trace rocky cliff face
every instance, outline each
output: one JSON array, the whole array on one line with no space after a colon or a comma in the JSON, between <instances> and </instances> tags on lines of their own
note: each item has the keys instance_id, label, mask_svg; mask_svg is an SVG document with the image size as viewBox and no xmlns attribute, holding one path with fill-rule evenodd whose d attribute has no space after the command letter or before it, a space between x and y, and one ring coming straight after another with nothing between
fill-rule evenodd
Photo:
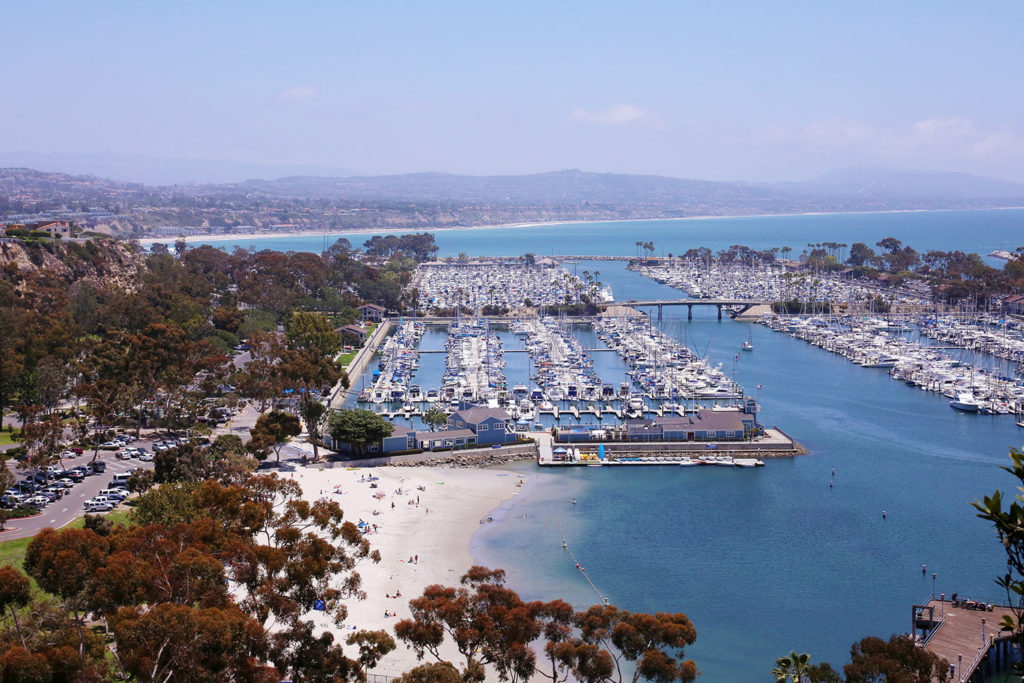
<instances>
[{"instance_id":1,"label":"rocky cliff face","mask_svg":"<svg viewBox=\"0 0 1024 683\"><path fill-rule=\"evenodd\" d=\"M42 271L47 271L60 280L66 283L91 280L128 289L134 288L143 259L128 243L111 240L89 240L84 242L38 241L23 241L15 239L0 240L0 269L8 270L16 267L21 277Z\"/></svg>"}]
</instances>

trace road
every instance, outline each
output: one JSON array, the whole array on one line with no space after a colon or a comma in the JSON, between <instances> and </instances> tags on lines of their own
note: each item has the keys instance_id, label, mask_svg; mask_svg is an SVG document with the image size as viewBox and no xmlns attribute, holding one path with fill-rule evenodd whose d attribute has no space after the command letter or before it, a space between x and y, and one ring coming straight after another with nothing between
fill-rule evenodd
<instances>
[{"instance_id":1,"label":"road","mask_svg":"<svg viewBox=\"0 0 1024 683\"><path fill-rule=\"evenodd\" d=\"M137 467L148 469L153 467L153 462L141 462L136 459L118 460L111 451L101 451L98 459L106 462L107 468L104 473L88 476L81 482L76 484L61 498L47 505L40 514L30 518L12 519L7 522L5 531L0 532L0 541L4 541L33 536L45 527L60 528L84 514L84 501L97 495L101 489L110 488L115 474ZM91 461L91 453L63 461L67 469ZM151 441L140 441L132 446L142 446L151 451ZM23 473L17 472L19 479L23 477Z\"/></svg>"},{"instance_id":2,"label":"road","mask_svg":"<svg viewBox=\"0 0 1024 683\"><path fill-rule=\"evenodd\" d=\"M105 473L88 476L81 482L76 484L61 498L45 507L39 515L30 518L12 519L7 522L5 531L0 531L0 541L31 537L45 527L61 528L84 514L84 501L97 495L101 489L111 488L113 475L137 467L152 469L153 462L142 462L137 459L119 460L112 451L100 451L98 459L107 463ZM214 429L213 437L222 434L234 434L247 441L249 437L249 430L259 417L259 412L253 405L247 405L224 426ZM92 460L92 452L88 451L83 455L62 461L67 470ZM144 438L130 445L144 448L153 453L152 443L164 437ZM24 473L12 468L18 480L24 478ZM295 456L301 456L301 451L295 450Z\"/></svg>"}]
</instances>

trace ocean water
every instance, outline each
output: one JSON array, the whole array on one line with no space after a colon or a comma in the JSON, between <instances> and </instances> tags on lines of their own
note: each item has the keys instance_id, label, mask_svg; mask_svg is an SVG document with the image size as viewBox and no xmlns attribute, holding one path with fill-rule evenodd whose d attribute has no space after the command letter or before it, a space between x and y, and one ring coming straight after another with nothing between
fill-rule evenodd
<instances>
[{"instance_id":1,"label":"ocean water","mask_svg":"<svg viewBox=\"0 0 1024 683\"><path fill-rule=\"evenodd\" d=\"M542 255L562 254L627 255L638 253L635 241L654 241L657 254L682 253L691 248L704 246L716 251L738 244L760 249L789 246L795 258L809 243L828 241L846 243L863 242L873 247L878 240L892 236L922 252L931 249L973 251L984 255L996 249L1012 250L1024 243L1024 209L1009 210L831 214L788 216L736 217L704 219L631 221L541 225L527 227L454 230L441 230L434 232L440 256L454 256L462 252L472 255L519 255L527 251ZM320 252L340 235L316 235L312 236L215 241L210 244L230 250L236 247ZM355 247L379 232L358 232L343 234Z\"/></svg>"},{"instance_id":2,"label":"ocean water","mask_svg":"<svg viewBox=\"0 0 1024 683\"><path fill-rule=\"evenodd\" d=\"M516 467L532 476L521 494L502 506L474 538L473 553L481 563L507 569L510 584L528 599L562 598L582 608L600 600L561 546L563 536L604 598L627 610L687 612L699 635L686 655L696 660L704 681L767 682L775 658L794 650L811 652L813 662L830 661L840 669L852 643L869 634L884 637L910 630L911 605L939 592L1002 602L993 578L1002 570L1002 554L992 529L976 517L969 503L999 488L1013 492L1013 480L1000 470L1009 449L1024 444L1024 432L1011 418L956 413L942 397L890 380L885 370L865 369L793 338L750 323L716 319L714 308L694 308L694 320L686 322L686 308L666 308L663 329L710 357L760 399L763 422L778 426L809 448L810 455L769 461L764 468L585 468L551 472L526 462ZM659 252L745 244L755 247L790 246L798 253L809 241L872 242L891 235L917 248L982 252L1019 247L1024 211L1012 211L861 214L605 224L438 232L442 255L586 252L597 255L635 252L634 240L654 240ZM680 294L624 269L622 262L584 262L577 267L600 270L619 300ZM323 238L291 238L286 243L259 242L260 247L320 250ZM424 389L443 368L442 353L421 364ZM524 354L508 354L509 382L526 372ZM600 353L603 375L617 372L614 359ZM735 356L749 333L756 351ZM443 335L428 333L424 345L443 344Z\"/></svg>"}]
</instances>

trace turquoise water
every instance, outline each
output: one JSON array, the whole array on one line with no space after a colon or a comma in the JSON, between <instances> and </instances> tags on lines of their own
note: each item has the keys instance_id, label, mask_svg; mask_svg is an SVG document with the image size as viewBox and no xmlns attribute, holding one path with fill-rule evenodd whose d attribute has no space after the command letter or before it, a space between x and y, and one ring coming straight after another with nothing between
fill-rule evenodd
<instances>
[{"instance_id":1,"label":"turquoise water","mask_svg":"<svg viewBox=\"0 0 1024 683\"><path fill-rule=\"evenodd\" d=\"M549 473L525 463L518 468L533 475L521 495L504 505L474 539L474 555L486 564L506 568L512 586L531 599L563 598L582 607L598 600L560 546L563 533L598 589L614 604L633 610L687 612L698 630L698 641L689 651L708 681L767 681L775 658L792 650L811 652L813 661L846 662L850 644L867 635L887 636L909 630L910 606L935 590L1002 602L993 580L1003 567L1000 549L990 528L975 517L969 502L1013 483L1000 469L1010 447L1024 443L1024 433L1011 418L955 413L942 397L892 381L884 370L869 370L767 328L715 318L714 308L695 308L693 322L685 321L686 308L668 308L662 326L700 352L707 352L750 391L761 384L762 421L781 427L811 450L808 456L774 460L759 469L695 468L582 469ZM797 253L810 241L868 242L892 235L919 249L958 249L983 253L1020 246L1024 211L868 214L556 226L437 233L442 254L574 253L634 253L634 240L654 240L659 251L680 252L697 245L720 249L736 243L757 247L790 245ZM680 294L625 270L620 262L587 262L578 267L600 270L619 300ZM323 238L293 238L284 243L260 242L259 247L320 250ZM523 370L521 353L506 368L511 383ZM733 359L749 331L757 350Z\"/></svg>"},{"instance_id":2,"label":"turquoise water","mask_svg":"<svg viewBox=\"0 0 1024 683\"><path fill-rule=\"evenodd\" d=\"M920 251L931 249L973 251L984 255L996 249L1012 250L1024 243L1024 210L1015 210L829 214L797 216L774 216L680 220L631 221L549 225L514 228L501 228L436 231L435 236L441 256L454 256L461 252L473 255L519 255L527 251L542 255L557 254L628 255L637 253L636 241L654 241L657 254L682 253L690 248L704 246L716 251L740 244L759 249L790 246L795 257L810 243L826 241L863 242L871 246L885 237L893 236ZM210 242L231 251L234 247L319 252L335 238L320 235ZM348 233L344 235L356 247L376 233Z\"/></svg>"}]
</instances>

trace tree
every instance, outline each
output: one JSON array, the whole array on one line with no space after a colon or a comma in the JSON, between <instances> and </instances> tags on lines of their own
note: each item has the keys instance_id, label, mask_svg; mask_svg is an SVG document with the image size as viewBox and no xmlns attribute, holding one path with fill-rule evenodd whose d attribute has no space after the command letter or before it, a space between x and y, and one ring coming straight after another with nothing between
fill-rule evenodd
<instances>
[{"instance_id":1,"label":"tree","mask_svg":"<svg viewBox=\"0 0 1024 683\"><path fill-rule=\"evenodd\" d=\"M281 679L275 670L260 663L266 651L266 638L262 627L235 607L197 609L187 606L164 603L144 611L136 607L124 608L111 617L111 624L117 643L117 655L124 670L142 681L165 682L171 680L242 680L271 683Z\"/></svg>"},{"instance_id":2,"label":"tree","mask_svg":"<svg viewBox=\"0 0 1024 683\"><path fill-rule=\"evenodd\" d=\"M357 454L362 455L367 444L376 442L391 435L394 426L382 417L370 410L353 409L339 411L330 417L328 430L331 436L336 442L351 444Z\"/></svg>"},{"instance_id":3,"label":"tree","mask_svg":"<svg viewBox=\"0 0 1024 683\"><path fill-rule=\"evenodd\" d=\"M428 654L441 663L440 648L446 638L453 640L464 660L462 675L464 681L484 680L486 664L496 668L502 681L525 681L539 671L531 643L543 636L546 641L544 652L552 671L540 674L557 682L570 675L582 683L595 683L624 680L622 661L634 663L633 683L642 677L654 681L693 681L698 671L692 661L682 662L669 654L674 650L680 658L684 646L693 642L697 633L685 615L629 613L609 605L595 606L577 614L563 601L524 603L515 592L504 586L504 571L474 566L461 578L461 587L429 586L422 596L409 602L413 618L400 621L394 628L399 639L408 643L420 658Z\"/></svg>"},{"instance_id":4,"label":"tree","mask_svg":"<svg viewBox=\"0 0 1024 683\"><path fill-rule=\"evenodd\" d=\"M875 637L867 637L851 646L851 662L844 667L844 671L847 683L926 683L937 681L943 683L949 680L949 664L932 653L917 646L911 637L904 635L894 635L888 641Z\"/></svg>"},{"instance_id":5,"label":"tree","mask_svg":"<svg viewBox=\"0 0 1024 683\"><path fill-rule=\"evenodd\" d=\"M447 425L448 415L441 409L434 407L427 411L422 417L423 423L429 427L431 431L435 431L436 429Z\"/></svg>"},{"instance_id":6,"label":"tree","mask_svg":"<svg viewBox=\"0 0 1024 683\"><path fill-rule=\"evenodd\" d=\"M268 450L274 451L277 462L280 462L280 451L289 438L296 436L301 432L301 426L298 417L283 411L277 410L260 415L250 432L252 439L249 443L249 448L259 460L265 460Z\"/></svg>"},{"instance_id":7,"label":"tree","mask_svg":"<svg viewBox=\"0 0 1024 683\"><path fill-rule=\"evenodd\" d=\"M799 654L793 651L787 656L781 657L776 660L776 666L771 673L775 677L776 683L786 683L791 680L794 683L803 683L807 677L809 666L810 655L806 653Z\"/></svg>"},{"instance_id":8,"label":"tree","mask_svg":"<svg viewBox=\"0 0 1024 683\"><path fill-rule=\"evenodd\" d=\"M83 529L65 529L60 532L46 527L33 539L26 550L25 563L26 572L36 580L41 588L61 598L66 608L72 612L79 635L79 650L81 657L85 658L86 644L84 629L85 610L89 580L106 560L109 550L109 543L105 538L92 531Z\"/></svg>"},{"instance_id":9,"label":"tree","mask_svg":"<svg viewBox=\"0 0 1024 683\"><path fill-rule=\"evenodd\" d=\"M23 647L26 647L26 639L18 620L18 610L28 604L31 599L31 584L28 578L19 570L10 566L2 566L0 570L0 612L5 612L10 616Z\"/></svg>"},{"instance_id":10,"label":"tree","mask_svg":"<svg viewBox=\"0 0 1024 683\"><path fill-rule=\"evenodd\" d=\"M327 405L317 400L307 399L300 402L300 412L305 423L309 441L313 446L313 457L315 462L319 459L318 452L318 447L322 439L322 432L324 419L328 411Z\"/></svg>"},{"instance_id":11,"label":"tree","mask_svg":"<svg viewBox=\"0 0 1024 683\"><path fill-rule=\"evenodd\" d=\"M972 505L978 512L977 516L992 523L1006 554L1006 572L995 580L1006 593L1007 601L1012 613L1003 617L1001 628L1012 632L1016 643L1024 642L1024 493L1024 489L1018 488L1018 493L1004 510L1003 492L998 490L990 496L985 496L982 502L973 501ZM1012 447L1008 453L1012 464L1000 468L1011 474L1024 486L1024 451ZM1024 665L1017 663L1013 669L1024 676Z\"/></svg>"},{"instance_id":12,"label":"tree","mask_svg":"<svg viewBox=\"0 0 1024 683\"><path fill-rule=\"evenodd\" d=\"M392 683L463 683L463 679L457 668L448 662L432 662L415 667L398 678L394 679Z\"/></svg>"},{"instance_id":13,"label":"tree","mask_svg":"<svg viewBox=\"0 0 1024 683\"><path fill-rule=\"evenodd\" d=\"M864 243L860 242L855 242L850 248L849 256L846 262L850 265L857 267L862 266L870 262L876 255L874 251Z\"/></svg>"}]
</instances>

